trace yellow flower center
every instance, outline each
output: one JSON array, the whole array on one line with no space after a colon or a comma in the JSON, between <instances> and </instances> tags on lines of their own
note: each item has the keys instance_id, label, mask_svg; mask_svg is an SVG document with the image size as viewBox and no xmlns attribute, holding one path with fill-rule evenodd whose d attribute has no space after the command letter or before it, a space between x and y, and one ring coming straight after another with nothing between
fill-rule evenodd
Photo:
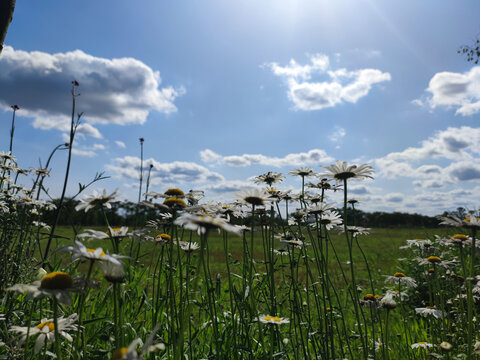
<instances>
[{"instance_id":1,"label":"yellow flower center","mask_svg":"<svg viewBox=\"0 0 480 360\"><path fill-rule=\"evenodd\" d=\"M45 289L54 290L62 290L73 287L73 280L71 276L67 273L63 272L59 272L55 272L49 273L44 276L41 281L41 288Z\"/></svg>"},{"instance_id":2,"label":"yellow flower center","mask_svg":"<svg viewBox=\"0 0 480 360\"><path fill-rule=\"evenodd\" d=\"M127 354L128 350L128 348L126 347L122 347L114 352L111 359L114 360L119 360L123 358L123 356Z\"/></svg>"},{"instance_id":3,"label":"yellow flower center","mask_svg":"<svg viewBox=\"0 0 480 360\"><path fill-rule=\"evenodd\" d=\"M165 192L164 194L168 196L184 196L184 192L181 190L177 188L171 188L166 191Z\"/></svg>"},{"instance_id":4,"label":"yellow flower center","mask_svg":"<svg viewBox=\"0 0 480 360\"><path fill-rule=\"evenodd\" d=\"M426 309L437 309L433 306L426 306Z\"/></svg>"},{"instance_id":5,"label":"yellow flower center","mask_svg":"<svg viewBox=\"0 0 480 360\"><path fill-rule=\"evenodd\" d=\"M452 239L460 240L463 241L468 239L468 236L463 234L456 234L452 236Z\"/></svg>"},{"instance_id":6,"label":"yellow flower center","mask_svg":"<svg viewBox=\"0 0 480 360\"><path fill-rule=\"evenodd\" d=\"M400 272L396 272L394 275L394 277L398 278L403 277L405 277L405 274Z\"/></svg>"},{"instance_id":7,"label":"yellow flower center","mask_svg":"<svg viewBox=\"0 0 480 360\"><path fill-rule=\"evenodd\" d=\"M363 298L363 300L370 301L375 301L376 299L374 295L372 294L366 294Z\"/></svg>"},{"instance_id":8,"label":"yellow flower center","mask_svg":"<svg viewBox=\"0 0 480 360\"><path fill-rule=\"evenodd\" d=\"M161 234L160 234L156 236L157 239L161 239L160 238L164 240L168 240L167 241L171 240L171 236L167 234L163 234L165 233Z\"/></svg>"},{"instance_id":9,"label":"yellow flower center","mask_svg":"<svg viewBox=\"0 0 480 360\"><path fill-rule=\"evenodd\" d=\"M86 248L87 252L94 253L95 253L96 249ZM100 256L105 256L105 252L103 251L101 251Z\"/></svg>"},{"instance_id":10,"label":"yellow flower center","mask_svg":"<svg viewBox=\"0 0 480 360\"><path fill-rule=\"evenodd\" d=\"M172 197L172 198L166 198L163 204L167 206L172 208L175 207L185 208L187 206L184 200L176 197Z\"/></svg>"},{"instance_id":11,"label":"yellow flower center","mask_svg":"<svg viewBox=\"0 0 480 360\"><path fill-rule=\"evenodd\" d=\"M267 316L264 318L266 321L270 321L272 320L276 322L281 322L281 319L279 317L271 316Z\"/></svg>"},{"instance_id":12,"label":"yellow flower center","mask_svg":"<svg viewBox=\"0 0 480 360\"><path fill-rule=\"evenodd\" d=\"M48 326L49 332L53 332L54 330L54 324L53 322L45 321L47 322L43 322L37 325L36 327L41 330L46 326Z\"/></svg>"},{"instance_id":13,"label":"yellow flower center","mask_svg":"<svg viewBox=\"0 0 480 360\"><path fill-rule=\"evenodd\" d=\"M442 261L440 257L436 256L431 256L426 259L426 260L431 263L441 263Z\"/></svg>"},{"instance_id":14,"label":"yellow flower center","mask_svg":"<svg viewBox=\"0 0 480 360\"><path fill-rule=\"evenodd\" d=\"M429 268L428 271L430 273L434 273L435 271L435 269L433 268Z\"/></svg>"},{"instance_id":15,"label":"yellow flower center","mask_svg":"<svg viewBox=\"0 0 480 360\"><path fill-rule=\"evenodd\" d=\"M329 307L327 307L326 310L328 312L330 312L332 309Z\"/></svg>"},{"instance_id":16,"label":"yellow flower center","mask_svg":"<svg viewBox=\"0 0 480 360\"><path fill-rule=\"evenodd\" d=\"M426 342L419 342L416 344L426 344Z\"/></svg>"}]
</instances>

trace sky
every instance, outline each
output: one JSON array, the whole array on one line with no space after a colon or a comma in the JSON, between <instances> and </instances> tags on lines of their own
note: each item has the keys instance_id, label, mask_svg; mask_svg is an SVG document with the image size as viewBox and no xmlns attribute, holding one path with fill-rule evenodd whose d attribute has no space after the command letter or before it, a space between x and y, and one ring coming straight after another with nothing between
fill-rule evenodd
<instances>
[{"instance_id":1,"label":"sky","mask_svg":"<svg viewBox=\"0 0 480 360\"><path fill-rule=\"evenodd\" d=\"M361 211L397 211L435 215L462 206L472 210L480 207L480 68L456 52L464 45L471 45L480 36L479 1L273 0L190 0L162 1L86 0L79 2L50 0L46 1L18 1L0 58L0 152L9 148L13 104L17 104L13 150L21 168L40 167L57 145L68 141L72 110L71 81L78 80L76 112L83 113L73 146L73 158L67 194L75 194L79 183L89 183L99 171L110 177L97 183L85 191L118 188L122 199L137 200L140 168L140 138L144 138L144 168L153 165L149 189L160 193L170 187L204 190L208 201L226 201L235 198L237 191L255 186L251 178L269 171L284 173L287 177L277 188L299 192L301 179L287 175L292 169L308 166L319 172L337 160L374 166L374 180L351 180L348 196L358 199ZM51 175L44 184L53 198L61 194L68 152L57 151L51 162ZM340 199L341 194L332 194L332 202ZM24 178L24 185L31 186L31 178Z\"/></svg>"}]
</instances>

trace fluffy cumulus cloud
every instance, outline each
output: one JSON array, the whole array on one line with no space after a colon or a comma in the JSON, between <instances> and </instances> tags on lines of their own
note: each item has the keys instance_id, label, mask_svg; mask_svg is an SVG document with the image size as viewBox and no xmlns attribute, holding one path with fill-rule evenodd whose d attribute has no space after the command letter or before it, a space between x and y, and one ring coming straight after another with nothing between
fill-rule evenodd
<instances>
[{"instance_id":1,"label":"fluffy cumulus cloud","mask_svg":"<svg viewBox=\"0 0 480 360\"><path fill-rule=\"evenodd\" d=\"M383 72L377 69L368 69L348 70L344 68L334 70L331 69L329 59L326 55L318 54L310 56L310 64L301 65L292 59L288 65L282 66L275 62L270 63L265 65L276 75L283 78L286 82L288 89L287 93L289 98L293 103L295 109L308 111L313 110L318 110L334 106L344 102L356 103L359 99L367 95L374 84L391 80L391 75L387 72ZM323 81L313 79L314 74L323 77Z\"/></svg>"},{"instance_id":2,"label":"fluffy cumulus cloud","mask_svg":"<svg viewBox=\"0 0 480 360\"><path fill-rule=\"evenodd\" d=\"M212 171L201 165L191 162L185 162L177 161L169 163L161 163L152 158L143 160L144 169L148 169L149 165L153 165L151 173L151 185L170 184L182 185L206 183L210 184L225 181L224 177L218 173ZM140 157L126 156L122 158L116 158L112 164L107 164L106 169L114 174L118 178L125 178L133 180L138 180L140 171L141 161Z\"/></svg>"},{"instance_id":3,"label":"fluffy cumulus cloud","mask_svg":"<svg viewBox=\"0 0 480 360\"><path fill-rule=\"evenodd\" d=\"M91 124L141 124L145 122L149 113L154 110L166 114L177 111L174 100L184 92L184 88L161 87L160 73L152 69L142 62L133 58L125 58L109 59L92 56L80 50L70 52L53 54L37 51L27 52L6 46L0 58L0 107L7 110L11 104L19 104L21 108L18 114L34 118L33 124L36 128L68 131L70 126L71 100L70 89L72 80L77 80L80 85L77 91L82 95L77 98L77 111L84 112L83 123L78 130L86 135L101 138L100 132Z\"/></svg>"},{"instance_id":4,"label":"fluffy cumulus cloud","mask_svg":"<svg viewBox=\"0 0 480 360\"><path fill-rule=\"evenodd\" d=\"M430 81L427 90L431 95L428 99L427 103L433 108L439 107L456 108L456 114L467 116L475 114L480 111L480 66L475 66L469 71L464 73L444 72L440 72L435 74ZM417 101L417 104L424 104L420 101Z\"/></svg>"},{"instance_id":5,"label":"fluffy cumulus cloud","mask_svg":"<svg viewBox=\"0 0 480 360\"><path fill-rule=\"evenodd\" d=\"M223 156L214 152L211 149L207 149L200 152L201 160L207 163L221 163L229 166L240 167L255 165L262 165L274 167L294 166L313 165L317 165L321 163L328 163L334 161L333 157L328 156L324 150L318 149L313 149L307 152L287 154L285 157L271 157L260 154L249 154L237 155Z\"/></svg>"},{"instance_id":6,"label":"fluffy cumulus cloud","mask_svg":"<svg viewBox=\"0 0 480 360\"><path fill-rule=\"evenodd\" d=\"M458 180L472 180L480 178L479 166L477 166L480 155L480 128L475 128L464 126L458 128L450 127L443 131L439 131L429 138L421 142L419 147L410 147L400 152L393 152L381 158L374 160L380 175L388 178L409 177L420 179L413 183L418 186L431 187L440 187L447 184L451 184ZM442 162L451 163L446 166L441 166L435 163Z\"/></svg>"}]
</instances>

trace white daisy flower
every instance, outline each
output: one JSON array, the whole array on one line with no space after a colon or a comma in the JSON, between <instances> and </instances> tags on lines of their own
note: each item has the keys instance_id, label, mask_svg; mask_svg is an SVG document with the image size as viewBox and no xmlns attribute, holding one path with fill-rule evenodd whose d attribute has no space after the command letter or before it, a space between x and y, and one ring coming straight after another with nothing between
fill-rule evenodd
<instances>
[{"instance_id":1,"label":"white daisy flower","mask_svg":"<svg viewBox=\"0 0 480 360\"><path fill-rule=\"evenodd\" d=\"M192 252L199 249L200 248L199 244L195 242L191 242L179 241L179 245L182 250L188 253L188 252Z\"/></svg>"},{"instance_id":2,"label":"white daisy flower","mask_svg":"<svg viewBox=\"0 0 480 360\"><path fill-rule=\"evenodd\" d=\"M341 215L337 212L328 210L322 214L320 220L320 224L325 225L327 230L331 230L332 229L340 226L343 222Z\"/></svg>"},{"instance_id":3,"label":"white daisy flower","mask_svg":"<svg viewBox=\"0 0 480 360\"><path fill-rule=\"evenodd\" d=\"M358 236L359 235L368 235L370 230L370 228L365 228L357 226L347 226L347 231L354 237ZM344 233L344 229L340 232Z\"/></svg>"},{"instance_id":4,"label":"white daisy flower","mask_svg":"<svg viewBox=\"0 0 480 360\"><path fill-rule=\"evenodd\" d=\"M308 177L314 176L318 175L314 172L312 167L300 167L289 172L290 175L295 176Z\"/></svg>"},{"instance_id":5,"label":"white daisy flower","mask_svg":"<svg viewBox=\"0 0 480 360\"><path fill-rule=\"evenodd\" d=\"M373 171L373 167L367 164L357 165L350 165L346 162L342 162L337 160L335 164L328 166L323 167L328 171L319 176L323 176L334 179L338 182L346 180L352 178L359 178L357 179L366 178L372 178Z\"/></svg>"},{"instance_id":6,"label":"white daisy flower","mask_svg":"<svg viewBox=\"0 0 480 360\"><path fill-rule=\"evenodd\" d=\"M243 190L236 194L238 199L243 203L243 204L248 205L260 206L265 204L268 200L268 194L267 194L262 190L255 188L256 189L251 189Z\"/></svg>"},{"instance_id":7,"label":"white daisy flower","mask_svg":"<svg viewBox=\"0 0 480 360\"><path fill-rule=\"evenodd\" d=\"M174 222L175 224L183 227L190 230L196 230L200 234L205 234L208 230L213 229L224 230L228 232L232 232L237 234L241 234L239 230L235 225L229 224L225 218L218 217L214 217L207 215L193 215L188 213L184 213L177 218Z\"/></svg>"},{"instance_id":8,"label":"white daisy flower","mask_svg":"<svg viewBox=\"0 0 480 360\"><path fill-rule=\"evenodd\" d=\"M74 260L81 257L93 261L108 261L121 266L119 259L122 256L114 255L110 255L105 253L102 248L91 249L86 247L84 244L79 241L75 241L76 246L69 246L61 248L59 251L68 251L72 252L72 260Z\"/></svg>"},{"instance_id":9,"label":"white daisy flower","mask_svg":"<svg viewBox=\"0 0 480 360\"><path fill-rule=\"evenodd\" d=\"M42 319L38 325L31 327L12 326L9 330L20 335L20 340L18 344L21 346L25 341L28 333L30 337L37 337L34 348L35 355L39 352L46 341L55 342L54 319ZM66 318L62 317L57 319L58 333L70 342L74 341L71 336L67 331L76 331L77 327L76 322L78 317L76 313Z\"/></svg>"},{"instance_id":10,"label":"white daisy flower","mask_svg":"<svg viewBox=\"0 0 480 360\"><path fill-rule=\"evenodd\" d=\"M265 315L261 315L255 320L267 324L273 324L277 325L289 323L290 322L289 319L275 316Z\"/></svg>"},{"instance_id":11,"label":"white daisy flower","mask_svg":"<svg viewBox=\"0 0 480 360\"><path fill-rule=\"evenodd\" d=\"M388 283L396 285L404 285L408 288L413 288L417 287L416 281L413 278L405 276L405 274L400 272L396 272L393 276L387 276L385 282Z\"/></svg>"},{"instance_id":12,"label":"white daisy flower","mask_svg":"<svg viewBox=\"0 0 480 360\"><path fill-rule=\"evenodd\" d=\"M266 173L255 177L255 183L265 183L269 185L270 186L274 183L278 183L282 181L285 178L283 174L279 173L271 172L270 171Z\"/></svg>"},{"instance_id":13,"label":"white daisy flower","mask_svg":"<svg viewBox=\"0 0 480 360\"><path fill-rule=\"evenodd\" d=\"M100 261L98 264L101 270L104 277L108 282L115 283L123 283L125 280L126 275L123 268L123 264L118 264L108 261Z\"/></svg>"},{"instance_id":14,"label":"white daisy flower","mask_svg":"<svg viewBox=\"0 0 480 360\"><path fill-rule=\"evenodd\" d=\"M413 349L422 348L420 349L425 349L433 347L434 345L430 343L424 342L419 342L411 345L411 348Z\"/></svg>"},{"instance_id":15,"label":"white daisy flower","mask_svg":"<svg viewBox=\"0 0 480 360\"><path fill-rule=\"evenodd\" d=\"M112 360L143 360L145 355L151 352L161 351L165 350L165 345L162 343L152 344L156 333L159 327L158 324L155 329L151 333L148 338L143 345L140 350L137 350L137 347L143 343L140 338L135 339L128 347L123 347L115 351L112 355Z\"/></svg>"},{"instance_id":16,"label":"white daisy flower","mask_svg":"<svg viewBox=\"0 0 480 360\"><path fill-rule=\"evenodd\" d=\"M118 189L117 189L112 193L109 196L104 188L102 195L94 190L93 194L89 196L86 196L84 200L81 200L81 203L76 206L75 210L79 211L84 209L86 212L92 208L99 206L104 206L109 209L111 208L111 203L117 202L121 201L115 197L119 196L117 195Z\"/></svg>"},{"instance_id":17,"label":"white daisy flower","mask_svg":"<svg viewBox=\"0 0 480 360\"><path fill-rule=\"evenodd\" d=\"M444 313L440 310L435 308L436 307L430 307L428 306L424 308L415 308L416 315L417 314L421 315L424 317L430 316L430 315L434 317L434 318L441 319L444 317Z\"/></svg>"},{"instance_id":18,"label":"white daisy flower","mask_svg":"<svg viewBox=\"0 0 480 360\"><path fill-rule=\"evenodd\" d=\"M35 281L32 285L24 284L16 284L6 289L9 291L13 291L21 293L27 293L27 298L42 298L50 296L54 296L59 301L66 304L71 304L71 297L70 292L78 290L78 284L74 284L72 277L68 273L57 271L46 274L40 281Z\"/></svg>"}]
</instances>

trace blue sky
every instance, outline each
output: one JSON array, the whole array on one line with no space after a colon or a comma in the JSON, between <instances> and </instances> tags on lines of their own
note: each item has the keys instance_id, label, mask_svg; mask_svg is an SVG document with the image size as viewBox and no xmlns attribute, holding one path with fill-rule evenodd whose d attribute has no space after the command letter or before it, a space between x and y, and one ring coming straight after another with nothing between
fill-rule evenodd
<instances>
[{"instance_id":1,"label":"blue sky","mask_svg":"<svg viewBox=\"0 0 480 360\"><path fill-rule=\"evenodd\" d=\"M403 211L436 214L462 206L475 210L480 204L480 130L478 126L480 106L480 69L456 53L461 45L470 45L480 34L480 3L472 1L325 1L297 0L163 1L145 0L139 5L130 1L114 0L72 2L51 0L46 2L18 2L0 59L0 105L2 150L8 150L12 104L19 104L13 149L21 167L38 166L39 157L44 162L53 148L64 141L70 118L70 81L76 78L80 82L77 110L85 112L75 145L70 194L80 182L88 182L99 170L112 177L95 188L119 189L123 197L134 200L138 191L139 137L145 138L144 149L146 164L154 164L151 189L160 192L171 186L187 189L205 189L209 200L233 199L236 189L252 186L251 177L270 171L285 172L301 166L312 166L316 172L338 159L354 163L370 163L375 169L375 181L352 182L352 195L359 199L363 210ZM53 196L60 194L66 159L66 152L56 154L47 186ZM288 178L279 188L299 190L299 179Z\"/></svg>"}]
</instances>

